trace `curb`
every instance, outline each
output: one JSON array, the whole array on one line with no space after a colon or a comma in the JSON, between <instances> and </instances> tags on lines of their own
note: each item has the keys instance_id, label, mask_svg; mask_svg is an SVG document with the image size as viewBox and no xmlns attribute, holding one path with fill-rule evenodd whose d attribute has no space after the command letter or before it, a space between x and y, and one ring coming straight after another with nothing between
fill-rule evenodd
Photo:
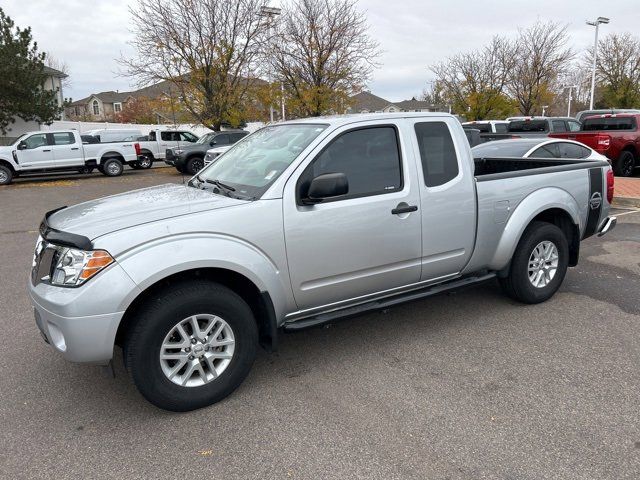
<instances>
[{"instance_id":1,"label":"curb","mask_svg":"<svg viewBox=\"0 0 640 480\"><path fill-rule=\"evenodd\" d=\"M640 198L636 197L622 197L614 196L613 203L613 207L631 207L640 208Z\"/></svg>"}]
</instances>

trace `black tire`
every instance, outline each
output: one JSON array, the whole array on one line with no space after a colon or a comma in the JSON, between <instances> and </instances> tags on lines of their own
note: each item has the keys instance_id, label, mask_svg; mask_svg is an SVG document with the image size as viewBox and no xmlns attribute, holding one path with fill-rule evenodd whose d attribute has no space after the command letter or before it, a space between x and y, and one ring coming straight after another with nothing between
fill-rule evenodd
<instances>
[{"instance_id":1,"label":"black tire","mask_svg":"<svg viewBox=\"0 0 640 480\"><path fill-rule=\"evenodd\" d=\"M90 174L93 172L94 168L95 167L86 166L78 169L78 172L81 174Z\"/></svg>"},{"instance_id":2,"label":"black tire","mask_svg":"<svg viewBox=\"0 0 640 480\"><path fill-rule=\"evenodd\" d=\"M148 169L152 167L153 163L153 158L147 155L142 155L137 163L139 169Z\"/></svg>"},{"instance_id":3,"label":"black tire","mask_svg":"<svg viewBox=\"0 0 640 480\"><path fill-rule=\"evenodd\" d=\"M532 304L544 302L553 296L561 285L567 271L569 255L568 242L565 235L561 229L555 225L550 223L535 221L528 226L518 244L510 265L508 276L499 280L504 292L510 297L523 303ZM545 286L536 287L529 278L529 260L537 246L543 242L550 242L554 244L558 253L558 264L553 278Z\"/></svg>"},{"instance_id":4,"label":"black tire","mask_svg":"<svg viewBox=\"0 0 640 480\"><path fill-rule=\"evenodd\" d=\"M130 163L129 165L132 169L139 170L142 168L139 162L132 162L134 163Z\"/></svg>"},{"instance_id":5,"label":"black tire","mask_svg":"<svg viewBox=\"0 0 640 480\"><path fill-rule=\"evenodd\" d=\"M258 329L251 310L245 301L233 291L219 284L203 280L196 280L179 284L153 297L140 311L135 325L125 339L124 346L125 363L137 388L146 399L158 407L169 411L188 411L204 407L222 400L236 389L248 374L256 356L258 341ZM163 373L160 361L160 348L165 337L178 322L193 315L207 313L215 315L225 320L232 330L235 341L233 355L229 364L218 377L201 386L186 387L175 384Z\"/></svg>"},{"instance_id":6,"label":"black tire","mask_svg":"<svg viewBox=\"0 0 640 480\"><path fill-rule=\"evenodd\" d=\"M122 175L124 168L122 161L116 158L107 158L101 165L101 171L104 175L112 177L116 177Z\"/></svg>"},{"instance_id":7,"label":"black tire","mask_svg":"<svg viewBox=\"0 0 640 480\"><path fill-rule=\"evenodd\" d=\"M629 151L623 151L618 158L614 163L614 170L616 175L622 177L630 177L633 175L635 166L635 158L633 153Z\"/></svg>"},{"instance_id":8,"label":"black tire","mask_svg":"<svg viewBox=\"0 0 640 480\"><path fill-rule=\"evenodd\" d=\"M183 174L185 173L185 170L183 166L180 166L176 165L175 167L178 172L178 173Z\"/></svg>"},{"instance_id":9,"label":"black tire","mask_svg":"<svg viewBox=\"0 0 640 480\"><path fill-rule=\"evenodd\" d=\"M194 175L200 171L204 166L204 161L202 157L191 157L187 162L185 169L185 173L192 175Z\"/></svg>"},{"instance_id":10,"label":"black tire","mask_svg":"<svg viewBox=\"0 0 640 480\"><path fill-rule=\"evenodd\" d=\"M14 177L14 174L12 169L4 165L0 165L0 185L7 185L11 184Z\"/></svg>"}]
</instances>

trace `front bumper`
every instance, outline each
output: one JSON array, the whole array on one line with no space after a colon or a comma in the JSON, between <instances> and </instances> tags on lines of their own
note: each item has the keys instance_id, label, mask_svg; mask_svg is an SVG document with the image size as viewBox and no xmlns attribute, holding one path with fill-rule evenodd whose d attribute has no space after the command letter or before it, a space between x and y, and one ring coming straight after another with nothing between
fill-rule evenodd
<instances>
[{"instance_id":1,"label":"front bumper","mask_svg":"<svg viewBox=\"0 0 640 480\"><path fill-rule=\"evenodd\" d=\"M35 320L39 330L54 350L62 354L64 358L72 362L102 364L107 364L112 357L117 330L128 304L139 294L140 289L116 262L80 287L74 288L65 288L43 283L33 285L32 280L28 280L28 291L34 310Z\"/></svg>"},{"instance_id":2,"label":"front bumper","mask_svg":"<svg viewBox=\"0 0 640 480\"><path fill-rule=\"evenodd\" d=\"M597 237L601 237L605 235L610 231L614 229L617 223L617 217L613 216L609 217L608 217L603 221L598 230Z\"/></svg>"}]
</instances>

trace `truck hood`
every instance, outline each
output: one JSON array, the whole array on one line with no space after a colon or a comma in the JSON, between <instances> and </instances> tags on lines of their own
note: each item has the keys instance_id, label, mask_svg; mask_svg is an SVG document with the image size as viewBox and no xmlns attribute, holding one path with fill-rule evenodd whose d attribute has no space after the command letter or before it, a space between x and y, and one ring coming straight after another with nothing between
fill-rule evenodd
<instances>
[{"instance_id":1,"label":"truck hood","mask_svg":"<svg viewBox=\"0 0 640 480\"><path fill-rule=\"evenodd\" d=\"M48 220L49 226L57 230L84 236L92 240L105 234L142 224L208 210L212 210L247 203L243 201L215 194L208 190L202 190L184 185L166 184L101 198L65 208L52 214Z\"/></svg>"}]
</instances>

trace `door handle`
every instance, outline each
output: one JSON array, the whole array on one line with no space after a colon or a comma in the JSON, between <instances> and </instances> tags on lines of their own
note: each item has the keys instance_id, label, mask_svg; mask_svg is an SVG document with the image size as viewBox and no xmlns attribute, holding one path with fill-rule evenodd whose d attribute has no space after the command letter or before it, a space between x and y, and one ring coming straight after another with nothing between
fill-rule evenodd
<instances>
[{"instance_id":1,"label":"door handle","mask_svg":"<svg viewBox=\"0 0 640 480\"><path fill-rule=\"evenodd\" d=\"M409 205L400 203L396 208L395 208L390 212L394 215L395 215L414 212L418 210L418 206L414 205Z\"/></svg>"},{"instance_id":2,"label":"door handle","mask_svg":"<svg viewBox=\"0 0 640 480\"><path fill-rule=\"evenodd\" d=\"M70 149L72 150L79 150L79 147L74 147L72 148Z\"/></svg>"},{"instance_id":3,"label":"door handle","mask_svg":"<svg viewBox=\"0 0 640 480\"><path fill-rule=\"evenodd\" d=\"M43 149L42 152L49 152L52 150L48 149Z\"/></svg>"}]
</instances>

